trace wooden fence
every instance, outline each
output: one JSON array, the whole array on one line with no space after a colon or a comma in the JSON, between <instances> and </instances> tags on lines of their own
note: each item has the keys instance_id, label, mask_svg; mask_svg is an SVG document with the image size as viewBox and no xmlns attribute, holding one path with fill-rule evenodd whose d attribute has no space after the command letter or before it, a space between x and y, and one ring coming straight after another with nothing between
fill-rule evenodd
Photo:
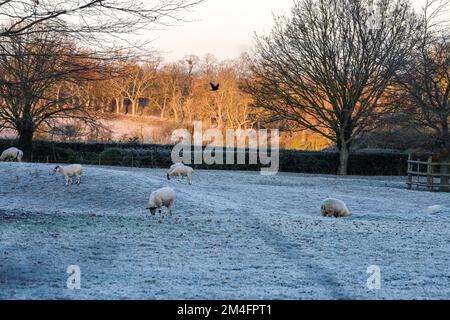
<instances>
[{"instance_id":1,"label":"wooden fence","mask_svg":"<svg viewBox=\"0 0 450 320\"><path fill-rule=\"evenodd\" d=\"M413 189L414 185L418 189L425 188L430 191L450 192L450 163L444 163L434 162L431 156L425 161L418 159L413 159L412 155L409 155L408 162L408 189Z\"/></svg>"}]
</instances>

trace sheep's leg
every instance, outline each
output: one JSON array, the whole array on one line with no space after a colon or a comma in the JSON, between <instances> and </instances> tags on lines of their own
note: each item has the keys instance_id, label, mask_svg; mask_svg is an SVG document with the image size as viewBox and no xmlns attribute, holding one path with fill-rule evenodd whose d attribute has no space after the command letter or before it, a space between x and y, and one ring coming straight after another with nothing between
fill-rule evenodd
<instances>
[{"instance_id":1,"label":"sheep's leg","mask_svg":"<svg viewBox=\"0 0 450 320\"><path fill-rule=\"evenodd\" d=\"M66 186L68 186L71 181L72 180L68 177L66 177Z\"/></svg>"},{"instance_id":2,"label":"sheep's leg","mask_svg":"<svg viewBox=\"0 0 450 320\"><path fill-rule=\"evenodd\" d=\"M77 178L77 185L80 185L81 183L81 176L78 175Z\"/></svg>"},{"instance_id":3,"label":"sheep's leg","mask_svg":"<svg viewBox=\"0 0 450 320\"><path fill-rule=\"evenodd\" d=\"M167 206L168 212L168 213L170 216L171 218L172 216L172 208L173 202L172 202Z\"/></svg>"}]
</instances>

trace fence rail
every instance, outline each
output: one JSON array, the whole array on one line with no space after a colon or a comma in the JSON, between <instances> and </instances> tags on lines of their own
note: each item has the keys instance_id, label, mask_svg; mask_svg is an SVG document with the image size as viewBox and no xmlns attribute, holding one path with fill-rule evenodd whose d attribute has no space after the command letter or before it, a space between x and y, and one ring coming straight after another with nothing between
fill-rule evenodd
<instances>
[{"instance_id":1,"label":"fence rail","mask_svg":"<svg viewBox=\"0 0 450 320\"><path fill-rule=\"evenodd\" d=\"M430 156L427 161L416 159L410 154L408 158L408 167L407 171L408 179L407 183L408 189L412 190L414 186L418 188L424 187L430 191L450 192L450 163L446 162L438 163L440 162L433 162L433 158Z\"/></svg>"}]
</instances>

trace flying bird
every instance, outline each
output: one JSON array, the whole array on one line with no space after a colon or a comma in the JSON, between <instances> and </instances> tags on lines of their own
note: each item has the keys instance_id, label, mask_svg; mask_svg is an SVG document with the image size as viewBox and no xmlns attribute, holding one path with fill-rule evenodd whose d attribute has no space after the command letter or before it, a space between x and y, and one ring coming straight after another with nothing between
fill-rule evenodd
<instances>
[{"instance_id":1,"label":"flying bird","mask_svg":"<svg viewBox=\"0 0 450 320\"><path fill-rule=\"evenodd\" d=\"M211 88L211 91L218 91L220 86L219 82L218 84L215 84L211 82L210 84Z\"/></svg>"}]
</instances>

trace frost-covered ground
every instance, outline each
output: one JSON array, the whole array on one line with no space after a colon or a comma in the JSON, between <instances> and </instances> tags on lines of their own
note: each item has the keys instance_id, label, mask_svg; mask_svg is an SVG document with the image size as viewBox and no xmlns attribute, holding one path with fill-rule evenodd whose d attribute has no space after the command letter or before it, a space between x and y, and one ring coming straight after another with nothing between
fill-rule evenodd
<instances>
[{"instance_id":1,"label":"frost-covered ground","mask_svg":"<svg viewBox=\"0 0 450 320\"><path fill-rule=\"evenodd\" d=\"M423 212L430 206L443 205L450 208L450 194L406 191L404 178L381 178L318 176L291 174L264 177L257 173L206 171L197 171L192 188L183 182L165 180L165 170L87 167L81 186L64 186L63 177L51 174L51 165L0 163L0 299L303 299L450 299L450 209L432 215ZM173 218L160 218L146 215L145 209L151 190L168 185L174 187L178 196ZM347 219L323 218L319 216L320 201L327 197L336 197L346 201L354 216ZM382 288L376 292L367 290L367 268L372 265L381 266ZM68 265L79 265L81 269L81 290L70 291L66 287Z\"/></svg>"}]
</instances>

